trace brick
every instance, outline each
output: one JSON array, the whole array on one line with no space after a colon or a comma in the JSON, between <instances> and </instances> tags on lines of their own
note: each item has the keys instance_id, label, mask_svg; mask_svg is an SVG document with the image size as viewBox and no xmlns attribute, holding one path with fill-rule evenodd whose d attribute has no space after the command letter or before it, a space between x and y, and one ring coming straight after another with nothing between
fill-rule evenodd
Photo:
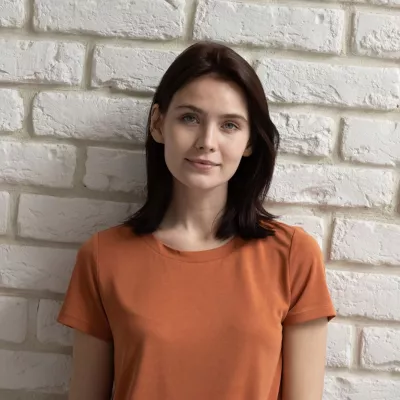
<instances>
[{"instance_id":1,"label":"brick","mask_svg":"<svg viewBox=\"0 0 400 400\"><path fill-rule=\"evenodd\" d=\"M26 338L28 318L28 303L26 299L14 297L0 297L0 318L1 322L0 327L0 340L3 340L16 343L22 343Z\"/></svg>"},{"instance_id":2,"label":"brick","mask_svg":"<svg viewBox=\"0 0 400 400\"><path fill-rule=\"evenodd\" d=\"M316 63L279 59L262 59L258 64L256 70L262 82L269 101L278 102L354 107L360 107L371 109L395 110L400 102L400 70L396 68L350 66L346 65L333 65L325 63Z\"/></svg>"},{"instance_id":3,"label":"brick","mask_svg":"<svg viewBox=\"0 0 400 400\"><path fill-rule=\"evenodd\" d=\"M349 378L345 377L339 377L327 376L325 380L325 384L323 400L358 400L362 399L369 400L398 400L400 391L400 383L398 380L380 379L372 379L360 377L353 377Z\"/></svg>"},{"instance_id":4,"label":"brick","mask_svg":"<svg viewBox=\"0 0 400 400\"><path fill-rule=\"evenodd\" d=\"M56 320L62 303L51 300L40 300L37 318L37 337L40 342L47 344L56 344L70 346L73 344L73 330L60 324Z\"/></svg>"},{"instance_id":5,"label":"brick","mask_svg":"<svg viewBox=\"0 0 400 400\"><path fill-rule=\"evenodd\" d=\"M6 233L9 216L9 205L10 197L9 193L5 192L0 192L0 235Z\"/></svg>"},{"instance_id":6,"label":"brick","mask_svg":"<svg viewBox=\"0 0 400 400\"><path fill-rule=\"evenodd\" d=\"M86 174L84 178L84 185L90 189L105 191L122 191L127 192L134 191L139 194L143 193L144 188L146 181L146 176L145 153L137 151L129 151L116 149L94 148L88 148L87 155L86 170Z\"/></svg>"},{"instance_id":7,"label":"brick","mask_svg":"<svg viewBox=\"0 0 400 400\"><path fill-rule=\"evenodd\" d=\"M400 0L339 0L340 3L346 2L344 3L363 4L369 4L387 6L393 6L400 5ZM326 3L337 3L339 1L338 0L326 0ZM382 9L388 11L387 7L386 9Z\"/></svg>"},{"instance_id":8,"label":"brick","mask_svg":"<svg viewBox=\"0 0 400 400\"><path fill-rule=\"evenodd\" d=\"M329 367L341 368L342 367L349 367L351 360L351 337L352 333L351 330L351 326L337 323L331 323L328 327L327 355L326 365Z\"/></svg>"},{"instance_id":9,"label":"brick","mask_svg":"<svg viewBox=\"0 0 400 400\"><path fill-rule=\"evenodd\" d=\"M281 163L276 166L274 178L269 194L269 199L276 202L310 204L350 207L381 207L391 204L394 193L394 176L392 172L387 170L376 170L326 165L318 165L286 164Z\"/></svg>"},{"instance_id":10,"label":"brick","mask_svg":"<svg viewBox=\"0 0 400 400\"><path fill-rule=\"evenodd\" d=\"M49 394L30 391L8 390L0 389L0 398L3 400L68 400L67 395L63 394L59 394L49 393Z\"/></svg>"},{"instance_id":11,"label":"brick","mask_svg":"<svg viewBox=\"0 0 400 400\"><path fill-rule=\"evenodd\" d=\"M400 372L400 330L396 329L372 327L363 328L361 339L362 337L361 363L364 368L376 370L389 371L393 371Z\"/></svg>"},{"instance_id":12,"label":"brick","mask_svg":"<svg viewBox=\"0 0 400 400\"><path fill-rule=\"evenodd\" d=\"M24 23L25 19L25 7L24 0L0 0L0 27L22 27Z\"/></svg>"},{"instance_id":13,"label":"brick","mask_svg":"<svg viewBox=\"0 0 400 400\"><path fill-rule=\"evenodd\" d=\"M37 29L48 31L59 31L73 33L86 33L104 36L111 36L162 40L178 38L183 34L184 10L184 0L157 0L134 2L127 0L115 0L111 8L108 0L98 0L86 3L79 0L34 0L34 24Z\"/></svg>"},{"instance_id":14,"label":"brick","mask_svg":"<svg viewBox=\"0 0 400 400\"><path fill-rule=\"evenodd\" d=\"M0 142L0 158L2 162L0 169L0 183L36 185L63 188L69 188L73 186L73 179L76 163L76 150L74 146L59 144L29 143L7 142Z\"/></svg>"},{"instance_id":15,"label":"brick","mask_svg":"<svg viewBox=\"0 0 400 400\"><path fill-rule=\"evenodd\" d=\"M62 242L81 243L87 239L96 232L121 223L137 209L137 205L133 204L77 198L59 198L46 196L23 194L20 200L18 218L19 236L29 238L47 240L58 242Z\"/></svg>"},{"instance_id":16,"label":"brick","mask_svg":"<svg viewBox=\"0 0 400 400\"><path fill-rule=\"evenodd\" d=\"M327 278L328 284L333 300L336 309L339 315L346 317L365 317L377 320L392 321L400 321L400 292L398 288L400 287L400 278L396 276L379 274L348 272L327 270Z\"/></svg>"},{"instance_id":17,"label":"brick","mask_svg":"<svg viewBox=\"0 0 400 400\"><path fill-rule=\"evenodd\" d=\"M343 135L342 152L344 159L349 161L382 165L394 166L400 162L400 122L378 120L359 118L346 118L344 121Z\"/></svg>"},{"instance_id":18,"label":"brick","mask_svg":"<svg viewBox=\"0 0 400 400\"><path fill-rule=\"evenodd\" d=\"M334 122L332 118L306 114L271 113L271 118L278 130L281 136L280 148L280 152L292 154L312 156L329 156L333 148L333 140L332 136L334 127Z\"/></svg>"},{"instance_id":19,"label":"brick","mask_svg":"<svg viewBox=\"0 0 400 400\"><path fill-rule=\"evenodd\" d=\"M56 393L65 393L68 389L71 370L71 357L66 355L47 353L23 352L4 350L0 350L0 369L2 372L0 375L0 387L4 389L11 389L16 390L18 389L42 391Z\"/></svg>"},{"instance_id":20,"label":"brick","mask_svg":"<svg viewBox=\"0 0 400 400\"><path fill-rule=\"evenodd\" d=\"M356 54L398 59L400 58L400 17L375 13L357 13L355 17L354 32L353 49Z\"/></svg>"},{"instance_id":21,"label":"brick","mask_svg":"<svg viewBox=\"0 0 400 400\"><path fill-rule=\"evenodd\" d=\"M377 5L392 6L400 5L400 0L340 0L340 2L352 3L371 4ZM333 2L337 3L337 0L326 0L327 3L333 3Z\"/></svg>"},{"instance_id":22,"label":"brick","mask_svg":"<svg viewBox=\"0 0 400 400\"><path fill-rule=\"evenodd\" d=\"M229 1L202 0L197 10L194 31L194 38L200 40L216 40L234 44L248 44L281 48L298 49L337 54L340 54L344 20L344 11L337 9L328 9L305 7L291 7L240 3Z\"/></svg>"},{"instance_id":23,"label":"brick","mask_svg":"<svg viewBox=\"0 0 400 400\"><path fill-rule=\"evenodd\" d=\"M0 89L0 131L12 132L21 129L24 117L24 106L22 97L19 94L17 90L7 89Z\"/></svg>"},{"instance_id":24,"label":"brick","mask_svg":"<svg viewBox=\"0 0 400 400\"><path fill-rule=\"evenodd\" d=\"M315 238L318 242L321 248L322 248L323 239L324 235L324 228L323 219L318 217L313 216L299 215L284 215L279 218L279 220L287 224L294 226L299 226Z\"/></svg>"},{"instance_id":25,"label":"brick","mask_svg":"<svg viewBox=\"0 0 400 400\"><path fill-rule=\"evenodd\" d=\"M90 93L64 93L54 92L48 93L44 92L36 96L33 102L33 122L35 134L39 136L48 136L65 139L71 138L75 139L92 140L123 141L130 141L134 143L144 143L147 120L150 102L131 98L112 98Z\"/></svg>"},{"instance_id":26,"label":"brick","mask_svg":"<svg viewBox=\"0 0 400 400\"><path fill-rule=\"evenodd\" d=\"M49 84L58 84L75 85L79 84L82 78L85 53L85 47L79 43L48 41L35 41L8 39L2 39L0 42L0 82L32 83Z\"/></svg>"},{"instance_id":27,"label":"brick","mask_svg":"<svg viewBox=\"0 0 400 400\"><path fill-rule=\"evenodd\" d=\"M163 75L179 53L178 52L130 48L128 47L98 46L95 51L93 65L92 85L95 87L111 87L123 90L132 90L154 93Z\"/></svg>"},{"instance_id":28,"label":"brick","mask_svg":"<svg viewBox=\"0 0 400 400\"><path fill-rule=\"evenodd\" d=\"M393 6L400 5L400 0L352 0L353 3L365 3L379 5L389 6ZM338 0L328 0L330 1L334 1L336 2Z\"/></svg>"},{"instance_id":29,"label":"brick","mask_svg":"<svg viewBox=\"0 0 400 400\"><path fill-rule=\"evenodd\" d=\"M67 288L75 261L76 254L76 250L70 249L62 249L27 246L21 246L0 244L0 287L16 289L23 289L54 292L55 293L65 293Z\"/></svg>"},{"instance_id":30,"label":"brick","mask_svg":"<svg viewBox=\"0 0 400 400\"><path fill-rule=\"evenodd\" d=\"M336 219L334 229L332 242L331 259L336 260L347 260L375 265L379 264L400 265L400 225L379 223L372 221L350 220Z\"/></svg>"}]
</instances>

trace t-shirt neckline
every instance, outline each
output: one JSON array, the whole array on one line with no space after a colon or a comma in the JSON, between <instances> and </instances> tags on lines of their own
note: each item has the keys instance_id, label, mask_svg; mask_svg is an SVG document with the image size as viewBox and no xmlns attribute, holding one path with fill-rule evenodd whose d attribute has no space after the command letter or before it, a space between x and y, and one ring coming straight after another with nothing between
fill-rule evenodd
<instances>
[{"instance_id":1,"label":"t-shirt neckline","mask_svg":"<svg viewBox=\"0 0 400 400\"><path fill-rule=\"evenodd\" d=\"M239 241L239 237L234 237L230 240L222 245L212 249L196 251L184 251L175 249L165 244L161 241L153 234L149 234L143 237L151 248L161 255L169 258L173 258L185 262L206 262L220 259L225 257L232 253L237 246Z\"/></svg>"}]
</instances>

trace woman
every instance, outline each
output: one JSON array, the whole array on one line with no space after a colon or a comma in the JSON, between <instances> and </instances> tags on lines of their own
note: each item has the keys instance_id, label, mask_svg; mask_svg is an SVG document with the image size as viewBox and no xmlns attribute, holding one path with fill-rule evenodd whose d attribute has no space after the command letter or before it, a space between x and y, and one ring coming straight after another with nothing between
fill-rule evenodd
<instances>
[{"instance_id":1,"label":"woman","mask_svg":"<svg viewBox=\"0 0 400 400\"><path fill-rule=\"evenodd\" d=\"M113 384L115 400L322 400L327 322L336 315L326 285L322 256L318 245L304 230L283 224L263 208L263 200L271 183L279 140L278 132L270 119L266 98L256 73L244 59L226 46L208 43L198 43L188 48L173 63L165 74L155 94L149 117L146 147L147 157L147 199L143 207L125 224L97 233L81 247L59 319L61 323L76 329L70 400L110 400Z\"/></svg>"}]
</instances>

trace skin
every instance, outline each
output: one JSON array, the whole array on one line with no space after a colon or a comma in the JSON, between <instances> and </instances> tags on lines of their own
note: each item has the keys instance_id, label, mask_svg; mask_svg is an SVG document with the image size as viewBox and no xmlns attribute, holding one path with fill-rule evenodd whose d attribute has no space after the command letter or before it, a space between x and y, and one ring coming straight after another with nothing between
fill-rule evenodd
<instances>
[{"instance_id":1,"label":"skin","mask_svg":"<svg viewBox=\"0 0 400 400\"><path fill-rule=\"evenodd\" d=\"M242 158L251 155L249 119L245 97L237 85L211 76L206 76L198 79L183 88L175 94L166 114L162 116L157 104L152 108L151 133L156 141L164 145L166 163L174 178L174 188L172 202L160 227L154 235L168 246L184 251L194 251L205 250L220 246L224 243L214 238L213 230L214 224L226 201L228 182L237 169ZM326 352L327 328L327 318L283 328L283 338L284 385L283 400L322 400L322 394ZM109 400L112 387L113 368L112 363L112 345L77 331L74 346L74 369L69 400L84 400L91 398L101 400ZM214 162L215 166L206 169L189 161L199 158Z\"/></svg>"},{"instance_id":2,"label":"skin","mask_svg":"<svg viewBox=\"0 0 400 400\"><path fill-rule=\"evenodd\" d=\"M164 145L166 163L174 178L174 187L172 203L159 229L155 234L164 243L180 250L203 250L221 246L221 242L214 238L213 227L218 215L226 204L228 181L236 171L242 158L251 155L249 119L245 97L238 86L234 83L208 76L196 80L177 92L172 100L166 115L161 115L157 104L153 108L152 113L151 132L154 139ZM207 170L198 168L189 161L201 158L218 164Z\"/></svg>"},{"instance_id":3,"label":"skin","mask_svg":"<svg viewBox=\"0 0 400 400\"><path fill-rule=\"evenodd\" d=\"M113 382L113 345L109 343L75 330L73 350L73 371L68 400L83 400L87 399L110 400Z\"/></svg>"}]
</instances>

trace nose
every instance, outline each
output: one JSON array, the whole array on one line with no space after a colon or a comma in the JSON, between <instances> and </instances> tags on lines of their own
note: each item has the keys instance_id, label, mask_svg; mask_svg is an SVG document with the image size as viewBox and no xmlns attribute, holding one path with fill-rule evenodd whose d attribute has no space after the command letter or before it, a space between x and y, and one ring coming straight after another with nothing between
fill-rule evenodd
<instances>
[{"instance_id":1,"label":"nose","mask_svg":"<svg viewBox=\"0 0 400 400\"><path fill-rule=\"evenodd\" d=\"M211 124L206 124L203 128L199 130L199 134L196 141L195 145L196 149L201 150L208 152L214 152L216 149L217 131L215 127Z\"/></svg>"}]
</instances>

